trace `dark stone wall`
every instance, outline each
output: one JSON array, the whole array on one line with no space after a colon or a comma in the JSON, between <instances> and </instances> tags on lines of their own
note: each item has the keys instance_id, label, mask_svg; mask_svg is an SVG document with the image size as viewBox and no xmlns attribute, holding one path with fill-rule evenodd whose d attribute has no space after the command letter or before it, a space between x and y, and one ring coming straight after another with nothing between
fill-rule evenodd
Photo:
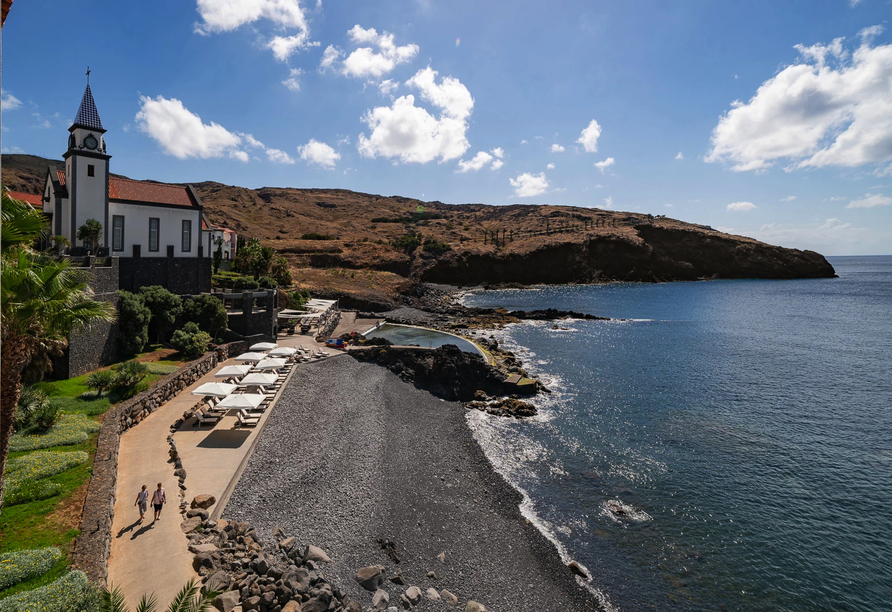
<instances>
[{"instance_id":1,"label":"dark stone wall","mask_svg":"<svg viewBox=\"0 0 892 612\"><path fill-rule=\"evenodd\" d=\"M88 486L80 526L80 533L75 541L71 555L73 568L83 570L90 580L106 587L116 492L117 471L120 434L136 425L155 410L231 355L236 355L245 351L248 345L243 341L222 346L159 380L150 388L137 396L113 406L104 416L98 438L92 473Z\"/></svg>"},{"instance_id":2,"label":"dark stone wall","mask_svg":"<svg viewBox=\"0 0 892 612\"><path fill-rule=\"evenodd\" d=\"M258 298L253 297L257 292L249 292L242 294L242 298L238 300L238 294L225 294L225 298L234 302L228 311L228 324L230 330L243 337L260 336L268 340L274 340L276 336L278 292L274 290L265 292L265 296ZM256 298L258 302L258 308L252 306ZM213 294L223 300L224 294Z\"/></svg>"},{"instance_id":3,"label":"dark stone wall","mask_svg":"<svg viewBox=\"0 0 892 612\"><path fill-rule=\"evenodd\" d=\"M118 357L118 323L114 322L96 322L83 330L70 334L68 346L62 357L54 360L52 378L63 379L81 375L117 361ZM118 301L117 291L119 280L119 262L117 258L109 258L110 265L106 267L87 267L80 269L87 277L89 285L93 291L95 300L109 302L116 306Z\"/></svg>"},{"instance_id":4,"label":"dark stone wall","mask_svg":"<svg viewBox=\"0 0 892 612\"><path fill-rule=\"evenodd\" d=\"M120 257L120 289L137 293L142 286L159 285L178 295L206 293L211 291L212 262L211 258Z\"/></svg>"}]
</instances>

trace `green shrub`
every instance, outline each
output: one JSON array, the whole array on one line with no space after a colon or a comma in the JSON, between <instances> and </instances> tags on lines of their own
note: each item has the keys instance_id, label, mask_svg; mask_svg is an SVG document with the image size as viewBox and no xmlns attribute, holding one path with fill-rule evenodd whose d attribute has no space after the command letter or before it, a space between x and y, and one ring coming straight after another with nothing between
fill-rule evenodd
<instances>
[{"instance_id":1,"label":"green shrub","mask_svg":"<svg viewBox=\"0 0 892 612\"><path fill-rule=\"evenodd\" d=\"M29 591L18 593L0 600L0 612L35 612L39 611L66 612L85 612L85 599L92 596L92 592L85 574L79 571L72 571L48 585Z\"/></svg>"},{"instance_id":2,"label":"green shrub","mask_svg":"<svg viewBox=\"0 0 892 612\"><path fill-rule=\"evenodd\" d=\"M263 276L258 279L258 284L260 288L269 289L274 289L278 287L278 282L274 279L267 276Z\"/></svg>"},{"instance_id":3,"label":"green shrub","mask_svg":"<svg viewBox=\"0 0 892 612\"><path fill-rule=\"evenodd\" d=\"M250 290L259 288L259 283L251 277L239 277L233 280L232 285L232 289Z\"/></svg>"},{"instance_id":4,"label":"green shrub","mask_svg":"<svg viewBox=\"0 0 892 612\"><path fill-rule=\"evenodd\" d=\"M0 554L0 591L40 575L50 570L63 555L58 548L50 547L51 548L34 549L17 551Z\"/></svg>"},{"instance_id":5,"label":"green shrub","mask_svg":"<svg viewBox=\"0 0 892 612\"><path fill-rule=\"evenodd\" d=\"M293 276L287 260L283 257L279 257L271 264L270 273L271 277L275 279L278 285L291 285L293 282Z\"/></svg>"},{"instance_id":6,"label":"green shrub","mask_svg":"<svg viewBox=\"0 0 892 612\"><path fill-rule=\"evenodd\" d=\"M187 358L196 358L206 352L212 340L211 336L205 332L201 331L195 323L189 322L182 329L175 331L171 339L171 344Z\"/></svg>"},{"instance_id":7,"label":"green shrub","mask_svg":"<svg viewBox=\"0 0 892 612\"><path fill-rule=\"evenodd\" d=\"M85 382L88 387L96 392L97 397L102 395L102 393L112 387L115 381L115 373L110 370L99 370L89 374Z\"/></svg>"},{"instance_id":8,"label":"green shrub","mask_svg":"<svg viewBox=\"0 0 892 612\"><path fill-rule=\"evenodd\" d=\"M133 388L147 376L148 372L148 368L145 363L139 362L135 360L131 360L115 366L116 375L114 384L115 388L124 390Z\"/></svg>"},{"instance_id":9,"label":"green shrub","mask_svg":"<svg viewBox=\"0 0 892 612\"><path fill-rule=\"evenodd\" d=\"M228 316L221 300L211 295L203 294L185 300L181 319L183 323L190 322L196 323L202 331L213 334L228 328Z\"/></svg>"},{"instance_id":10,"label":"green shrub","mask_svg":"<svg viewBox=\"0 0 892 612\"><path fill-rule=\"evenodd\" d=\"M415 250L421 243L420 236L411 233L401 236L390 243L397 249L409 253Z\"/></svg>"},{"instance_id":11,"label":"green shrub","mask_svg":"<svg viewBox=\"0 0 892 612\"><path fill-rule=\"evenodd\" d=\"M58 419L58 408L51 405L48 397L43 391L34 386L25 386L21 390L18 402L14 424L15 429L22 432L31 431L40 433L49 429Z\"/></svg>"},{"instance_id":12,"label":"green shrub","mask_svg":"<svg viewBox=\"0 0 892 612\"><path fill-rule=\"evenodd\" d=\"M8 460L5 476L5 487L15 488L27 482L31 482L61 473L76 466L86 462L89 458L87 453L83 451L38 451Z\"/></svg>"},{"instance_id":13,"label":"green shrub","mask_svg":"<svg viewBox=\"0 0 892 612\"><path fill-rule=\"evenodd\" d=\"M428 239L424 241L423 250L427 252L440 253L445 252L451 250L451 246L449 244L434 240L435 239Z\"/></svg>"},{"instance_id":14,"label":"green shrub","mask_svg":"<svg viewBox=\"0 0 892 612\"><path fill-rule=\"evenodd\" d=\"M140 353L149 342L148 331L153 312L146 306L143 296L125 291L118 291L119 298L117 306L119 331L118 337L120 350L125 355L134 355Z\"/></svg>"},{"instance_id":15,"label":"green shrub","mask_svg":"<svg viewBox=\"0 0 892 612\"><path fill-rule=\"evenodd\" d=\"M14 434L10 440L10 452L24 451L80 444L86 442L90 433L94 433L100 429L100 424L83 414L65 414L46 434Z\"/></svg>"}]
</instances>

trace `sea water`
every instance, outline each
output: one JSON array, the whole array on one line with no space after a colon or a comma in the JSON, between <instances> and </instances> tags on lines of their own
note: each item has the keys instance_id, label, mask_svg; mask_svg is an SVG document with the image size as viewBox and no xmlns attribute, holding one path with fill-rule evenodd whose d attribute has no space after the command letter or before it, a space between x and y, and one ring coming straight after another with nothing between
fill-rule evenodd
<instances>
[{"instance_id":1,"label":"sea water","mask_svg":"<svg viewBox=\"0 0 892 612\"><path fill-rule=\"evenodd\" d=\"M830 258L840 278L787 281L754 280L584 286L555 286L475 293L464 298L467 305L521 309L558 308L623 319L608 321L527 322L493 333L554 391L536 401L541 412L535 419L516 421L470 411L469 422L496 467L527 496L523 511L551 537L567 559L576 559L592 573L588 586L616 610L689 610L892 611L892 257Z\"/></svg>"}]
</instances>

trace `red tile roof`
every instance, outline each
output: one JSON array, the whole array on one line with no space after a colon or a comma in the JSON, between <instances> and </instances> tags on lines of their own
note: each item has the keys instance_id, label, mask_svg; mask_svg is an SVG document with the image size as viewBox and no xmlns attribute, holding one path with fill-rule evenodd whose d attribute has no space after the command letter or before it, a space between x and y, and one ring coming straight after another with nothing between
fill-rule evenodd
<instances>
[{"instance_id":1,"label":"red tile roof","mask_svg":"<svg viewBox=\"0 0 892 612\"><path fill-rule=\"evenodd\" d=\"M189 207L198 205L192 198L187 187L160 183L138 181L129 179L109 177L109 200L124 200L138 202L157 203Z\"/></svg>"},{"instance_id":2,"label":"red tile roof","mask_svg":"<svg viewBox=\"0 0 892 612\"><path fill-rule=\"evenodd\" d=\"M57 170L58 179L60 184L65 187L66 181L66 175L64 170Z\"/></svg>"},{"instance_id":3,"label":"red tile roof","mask_svg":"<svg viewBox=\"0 0 892 612\"><path fill-rule=\"evenodd\" d=\"M27 202L33 206L42 209L43 204L42 200L42 196L38 194L29 194L21 192L9 191L9 195L14 199Z\"/></svg>"}]
</instances>

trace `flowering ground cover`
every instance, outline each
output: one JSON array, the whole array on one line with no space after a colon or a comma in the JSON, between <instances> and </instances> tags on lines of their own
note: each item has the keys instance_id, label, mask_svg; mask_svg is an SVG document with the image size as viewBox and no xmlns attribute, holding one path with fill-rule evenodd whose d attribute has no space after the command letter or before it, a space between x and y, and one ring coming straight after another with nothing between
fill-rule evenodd
<instances>
[{"instance_id":1,"label":"flowering ground cover","mask_svg":"<svg viewBox=\"0 0 892 612\"><path fill-rule=\"evenodd\" d=\"M3 496L4 506L11 506L35 500L46 499L61 492L62 487L59 483L47 482L42 479L59 474L88 461L89 457L85 451L38 451L10 459L7 465Z\"/></svg>"},{"instance_id":2,"label":"flowering ground cover","mask_svg":"<svg viewBox=\"0 0 892 612\"><path fill-rule=\"evenodd\" d=\"M48 548L24 550L0 554L0 591L5 590L9 587L49 571L62 556L60 549L55 547Z\"/></svg>"},{"instance_id":3,"label":"flowering ground cover","mask_svg":"<svg viewBox=\"0 0 892 612\"><path fill-rule=\"evenodd\" d=\"M81 444L87 441L90 434L99 431L101 425L96 421L83 414L66 414L46 434L26 435L15 434L10 441L10 452L34 450L62 446Z\"/></svg>"},{"instance_id":4,"label":"flowering ground cover","mask_svg":"<svg viewBox=\"0 0 892 612\"><path fill-rule=\"evenodd\" d=\"M93 607L84 601L92 596L86 575L79 571L71 571L62 577L47 585L28 591L22 592L0 599L0 612L78 612Z\"/></svg>"}]
</instances>

